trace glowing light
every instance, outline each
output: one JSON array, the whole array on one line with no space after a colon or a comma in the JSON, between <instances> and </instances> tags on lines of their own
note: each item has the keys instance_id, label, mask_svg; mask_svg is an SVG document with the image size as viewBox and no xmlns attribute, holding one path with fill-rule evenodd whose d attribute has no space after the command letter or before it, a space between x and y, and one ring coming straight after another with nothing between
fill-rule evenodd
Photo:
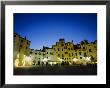
<instances>
[{"instance_id":1,"label":"glowing light","mask_svg":"<svg viewBox=\"0 0 110 88\"><path fill-rule=\"evenodd\" d=\"M49 63L52 67L52 62L50 62Z\"/></svg>"},{"instance_id":2,"label":"glowing light","mask_svg":"<svg viewBox=\"0 0 110 88\"><path fill-rule=\"evenodd\" d=\"M18 67L19 61L19 59L16 59L15 62L14 66L15 64L15 67Z\"/></svg>"},{"instance_id":3,"label":"glowing light","mask_svg":"<svg viewBox=\"0 0 110 88\"><path fill-rule=\"evenodd\" d=\"M53 64L56 64L56 62L53 62Z\"/></svg>"},{"instance_id":4,"label":"glowing light","mask_svg":"<svg viewBox=\"0 0 110 88\"><path fill-rule=\"evenodd\" d=\"M80 60L76 58L74 58L73 61L75 64L81 64L81 60Z\"/></svg>"},{"instance_id":5,"label":"glowing light","mask_svg":"<svg viewBox=\"0 0 110 88\"><path fill-rule=\"evenodd\" d=\"M74 62L78 61L78 59L76 58L74 58L73 61Z\"/></svg>"},{"instance_id":6,"label":"glowing light","mask_svg":"<svg viewBox=\"0 0 110 88\"><path fill-rule=\"evenodd\" d=\"M69 61L69 65L72 65L71 61L70 63Z\"/></svg>"},{"instance_id":7,"label":"glowing light","mask_svg":"<svg viewBox=\"0 0 110 88\"><path fill-rule=\"evenodd\" d=\"M87 61L91 61L91 57L87 57L86 59Z\"/></svg>"},{"instance_id":8,"label":"glowing light","mask_svg":"<svg viewBox=\"0 0 110 88\"><path fill-rule=\"evenodd\" d=\"M58 58L58 62L59 61L61 62L65 60Z\"/></svg>"},{"instance_id":9,"label":"glowing light","mask_svg":"<svg viewBox=\"0 0 110 88\"><path fill-rule=\"evenodd\" d=\"M19 58L19 54L17 54L17 58Z\"/></svg>"},{"instance_id":10,"label":"glowing light","mask_svg":"<svg viewBox=\"0 0 110 88\"><path fill-rule=\"evenodd\" d=\"M24 59L26 56L27 55L24 55Z\"/></svg>"},{"instance_id":11,"label":"glowing light","mask_svg":"<svg viewBox=\"0 0 110 88\"><path fill-rule=\"evenodd\" d=\"M46 58L45 58L41 61L46 62L49 60Z\"/></svg>"},{"instance_id":12,"label":"glowing light","mask_svg":"<svg viewBox=\"0 0 110 88\"><path fill-rule=\"evenodd\" d=\"M25 66L29 66L32 65L32 61L30 57L31 56L26 56L25 59L24 63L25 61Z\"/></svg>"},{"instance_id":13,"label":"glowing light","mask_svg":"<svg viewBox=\"0 0 110 88\"><path fill-rule=\"evenodd\" d=\"M25 66L25 59L23 59L23 66Z\"/></svg>"},{"instance_id":14,"label":"glowing light","mask_svg":"<svg viewBox=\"0 0 110 88\"><path fill-rule=\"evenodd\" d=\"M25 60L28 61L30 61L30 57L28 57L26 56Z\"/></svg>"}]
</instances>

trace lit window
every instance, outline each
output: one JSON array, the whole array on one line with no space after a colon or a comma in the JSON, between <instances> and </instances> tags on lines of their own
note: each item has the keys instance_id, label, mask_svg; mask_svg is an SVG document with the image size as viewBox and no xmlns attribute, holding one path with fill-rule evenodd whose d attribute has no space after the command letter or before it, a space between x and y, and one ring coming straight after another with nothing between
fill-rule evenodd
<instances>
[{"instance_id":1,"label":"lit window","mask_svg":"<svg viewBox=\"0 0 110 88\"><path fill-rule=\"evenodd\" d=\"M68 52L65 52L65 54L68 54Z\"/></svg>"}]
</instances>

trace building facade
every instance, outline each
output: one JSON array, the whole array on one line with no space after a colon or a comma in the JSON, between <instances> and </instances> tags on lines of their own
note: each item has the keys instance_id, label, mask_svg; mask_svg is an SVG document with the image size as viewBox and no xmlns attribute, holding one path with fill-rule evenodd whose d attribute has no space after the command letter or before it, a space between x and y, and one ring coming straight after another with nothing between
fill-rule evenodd
<instances>
[{"instance_id":1,"label":"building facade","mask_svg":"<svg viewBox=\"0 0 110 88\"><path fill-rule=\"evenodd\" d=\"M60 41L55 43L57 44L53 45L53 49L55 52L56 61L59 62L59 59L62 59L62 62L67 62L67 63L71 62L74 57L74 46L73 42L67 42L66 44L64 39L60 39L58 40Z\"/></svg>"},{"instance_id":2,"label":"building facade","mask_svg":"<svg viewBox=\"0 0 110 88\"><path fill-rule=\"evenodd\" d=\"M26 65L27 62L25 60L26 56L29 56L30 54L30 47L29 49L30 45L31 42L30 41L25 38L27 37L23 38L19 35L15 33L14 34L14 40L13 47L14 45L13 50L13 54L14 62L16 66L22 66Z\"/></svg>"},{"instance_id":3,"label":"building facade","mask_svg":"<svg viewBox=\"0 0 110 88\"><path fill-rule=\"evenodd\" d=\"M31 42L25 38L19 37L21 36L15 33L14 34L14 62L16 66L35 66L46 65L50 64L48 65L61 64L59 65L64 64L70 65L69 64L71 65L76 63L73 62L76 60L80 62L81 61L85 61L84 58L88 58L88 56L90 60L89 61L93 62L97 62L97 41L91 42L86 41L88 40L81 41L80 44L74 44L73 41L69 42L65 42L65 39L59 39L59 41L54 44L51 48L43 46L43 48L39 50L31 49L30 48L30 44Z\"/></svg>"},{"instance_id":4,"label":"building facade","mask_svg":"<svg viewBox=\"0 0 110 88\"><path fill-rule=\"evenodd\" d=\"M76 58L81 61L85 61L83 60L81 60L87 57L90 57L91 59L91 61L95 61L96 63L97 59L97 43L96 41L92 42L89 43L87 40L81 41L80 44L76 44L76 45L72 42L74 41L69 42L65 42L65 40L63 39L59 39L58 43L57 41L55 45L51 45L53 46L51 48L47 47L44 47L44 45L42 50L36 50L32 49L31 52L32 57L33 61L36 64L34 65L49 64L73 64L74 62L74 58Z\"/></svg>"},{"instance_id":5,"label":"building facade","mask_svg":"<svg viewBox=\"0 0 110 88\"><path fill-rule=\"evenodd\" d=\"M77 48L75 50L75 54L74 52L75 58L82 59L84 57L91 57L91 61L97 61L97 42L96 41L88 43L88 41L87 40L81 41L81 43L77 45Z\"/></svg>"}]
</instances>

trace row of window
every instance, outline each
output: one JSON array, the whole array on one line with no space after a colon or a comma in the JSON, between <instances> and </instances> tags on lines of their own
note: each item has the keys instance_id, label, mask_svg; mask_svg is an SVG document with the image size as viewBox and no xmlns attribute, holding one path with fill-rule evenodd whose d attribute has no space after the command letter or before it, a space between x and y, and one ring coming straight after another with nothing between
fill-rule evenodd
<instances>
[{"instance_id":1,"label":"row of window","mask_svg":"<svg viewBox=\"0 0 110 88\"><path fill-rule=\"evenodd\" d=\"M85 52L84 55L85 58L87 56ZM80 54L81 56L81 52L79 52L79 56ZM78 54L76 53L75 53L76 57Z\"/></svg>"},{"instance_id":2,"label":"row of window","mask_svg":"<svg viewBox=\"0 0 110 88\"><path fill-rule=\"evenodd\" d=\"M93 47L96 48L96 46ZM85 49L85 47L82 48ZM90 50L90 52L91 52L91 51Z\"/></svg>"},{"instance_id":3,"label":"row of window","mask_svg":"<svg viewBox=\"0 0 110 88\"><path fill-rule=\"evenodd\" d=\"M40 51L39 53L35 53L37 56L37 54L41 55ZM51 53L50 51L50 55L53 55L52 51ZM32 54L32 52L29 53ZM47 54L49 54L48 51ZM43 55L45 55L44 53Z\"/></svg>"},{"instance_id":4,"label":"row of window","mask_svg":"<svg viewBox=\"0 0 110 88\"><path fill-rule=\"evenodd\" d=\"M70 60L72 58L61 58L65 60Z\"/></svg>"},{"instance_id":5,"label":"row of window","mask_svg":"<svg viewBox=\"0 0 110 88\"><path fill-rule=\"evenodd\" d=\"M52 51L51 53L50 51L50 55L53 55ZM48 51L47 54L49 54Z\"/></svg>"},{"instance_id":6,"label":"row of window","mask_svg":"<svg viewBox=\"0 0 110 88\"><path fill-rule=\"evenodd\" d=\"M25 40L21 39L21 43L25 42L23 41ZM29 42L26 43L29 44Z\"/></svg>"},{"instance_id":7,"label":"row of window","mask_svg":"<svg viewBox=\"0 0 110 88\"><path fill-rule=\"evenodd\" d=\"M50 55L53 55L52 51L51 53L50 51ZM89 49L89 52L91 52L91 49ZM68 54L68 52L65 52L65 54ZM81 52L79 52L79 55L81 55ZM86 53L84 53L84 56L86 56ZM60 54L57 55L60 57ZM41 55L40 51L39 54L40 55ZM70 56L71 56L70 52L69 55ZM76 55L77 57L77 53L75 53ZM63 53L62 56L63 57L64 57ZM46 53L49 54L49 52ZM72 55L73 57L73 52ZM32 53L31 51L30 53ZM37 54L36 52L35 54ZM45 55L44 53L43 55ZM26 48L27 50L27 47Z\"/></svg>"},{"instance_id":8,"label":"row of window","mask_svg":"<svg viewBox=\"0 0 110 88\"><path fill-rule=\"evenodd\" d=\"M22 45L20 45L20 48L24 46ZM28 48L27 46L26 49Z\"/></svg>"},{"instance_id":9,"label":"row of window","mask_svg":"<svg viewBox=\"0 0 110 88\"><path fill-rule=\"evenodd\" d=\"M73 52L72 55L69 53L69 56L74 56L73 55ZM57 55L60 57L60 54ZM62 56L63 57L64 57L63 53ZM68 52L64 52L67 53L68 53Z\"/></svg>"},{"instance_id":10,"label":"row of window","mask_svg":"<svg viewBox=\"0 0 110 88\"><path fill-rule=\"evenodd\" d=\"M71 60L71 58L61 58L64 60ZM47 59L49 58L47 57L46 57ZM82 57L79 58L82 59ZM35 58L36 60L36 57ZM40 61L40 58L39 59Z\"/></svg>"},{"instance_id":11,"label":"row of window","mask_svg":"<svg viewBox=\"0 0 110 88\"><path fill-rule=\"evenodd\" d=\"M61 58L65 60L70 60L72 58ZM49 58L47 57L46 57L47 59ZM36 57L35 58L36 60ZM39 57L39 59L40 59L40 58Z\"/></svg>"},{"instance_id":12,"label":"row of window","mask_svg":"<svg viewBox=\"0 0 110 88\"><path fill-rule=\"evenodd\" d=\"M68 48L68 49L69 50L73 50L73 48ZM65 48L63 49L62 47L62 52L63 50L66 49L67 49L67 46L66 48L64 47ZM58 50L59 51L60 51L59 47ZM56 50L55 47L54 50Z\"/></svg>"},{"instance_id":13,"label":"row of window","mask_svg":"<svg viewBox=\"0 0 110 88\"><path fill-rule=\"evenodd\" d=\"M20 42L22 43L27 40L20 39L22 40ZM13 36L16 37L16 35ZM26 43L29 44L29 42Z\"/></svg>"},{"instance_id":14,"label":"row of window","mask_svg":"<svg viewBox=\"0 0 110 88\"><path fill-rule=\"evenodd\" d=\"M65 42L62 42L61 46L67 45L68 46L71 44L69 43L62 44ZM57 44L58 46L58 43Z\"/></svg>"}]
</instances>

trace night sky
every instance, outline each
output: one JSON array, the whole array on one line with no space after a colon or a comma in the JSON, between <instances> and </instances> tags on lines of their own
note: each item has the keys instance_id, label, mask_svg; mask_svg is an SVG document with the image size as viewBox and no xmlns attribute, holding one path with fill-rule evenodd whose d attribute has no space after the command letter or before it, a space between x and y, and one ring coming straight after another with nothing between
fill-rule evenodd
<instances>
[{"instance_id":1,"label":"night sky","mask_svg":"<svg viewBox=\"0 0 110 88\"><path fill-rule=\"evenodd\" d=\"M66 42L71 42L73 39L74 44L76 44L85 39L91 42L97 39L97 14L95 13L77 13L14 13L14 32L20 34L22 38L26 36L27 39L31 41L30 49L42 49L43 46L51 47L51 45L55 44L58 40L59 42L59 38L64 38Z\"/></svg>"}]
</instances>

